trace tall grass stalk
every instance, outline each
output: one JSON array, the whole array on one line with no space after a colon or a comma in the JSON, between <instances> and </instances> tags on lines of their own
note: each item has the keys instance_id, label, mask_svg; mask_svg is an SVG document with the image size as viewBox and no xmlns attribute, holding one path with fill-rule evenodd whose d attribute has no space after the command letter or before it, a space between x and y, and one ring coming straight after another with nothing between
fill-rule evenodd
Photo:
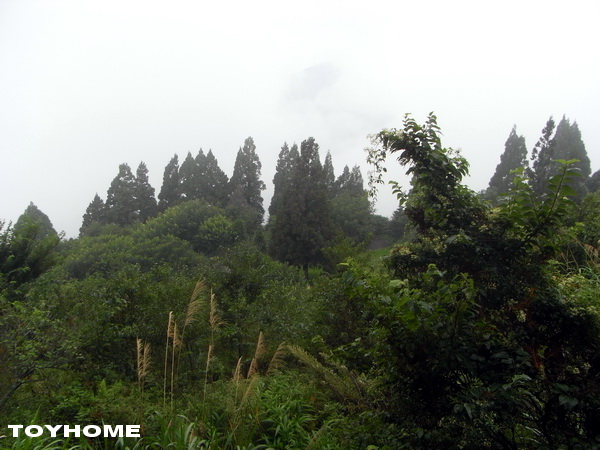
<instances>
[{"instance_id":1,"label":"tall grass stalk","mask_svg":"<svg viewBox=\"0 0 600 450\"><path fill-rule=\"evenodd\" d=\"M177 352L181 349L182 342L180 338L176 321L174 319L173 323L171 340L172 339L171 367L170 378L170 403L171 411L173 411L174 391L175 369L175 356Z\"/></svg>"},{"instance_id":2,"label":"tall grass stalk","mask_svg":"<svg viewBox=\"0 0 600 450\"><path fill-rule=\"evenodd\" d=\"M251 378L254 375L258 373L259 363L265 354L267 349L266 350L266 345L263 332L261 331L259 334L256 347L254 356L252 360L248 371L247 378Z\"/></svg>"},{"instance_id":3,"label":"tall grass stalk","mask_svg":"<svg viewBox=\"0 0 600 450\"><path fill-rule=\"evenodd\" d=\"M190 300L187 307L180 339L183 347L186 328L191 324L196 321L204 303L204 299L200 296L205 290L205 285L203 280L198 280L191 295ZM181 351L180 351L177 358L177 370L179 367L180 359L181 355Z\"/></svg>"},{"instance_id":4,"label":"tall grass stalk","mask_svg":"<svg viewBox=\"0 0 600 450\"><path fill-rule=\"evenodd\" d=\"M173 320L173 313L174 312L170 311L168 317L168 324L166 336L166 340L164 362L164 368L163 391L163 408L167 407L166 406L167 380L168 358L169 344L169 340L172 334Z\"/></svg>"},{"instance_id":5,"label":"tall grass stalk","mask_svg":"<svg viewBox=\"0 0 600 450\"><path fill-rule=\"evenodd\" d=\"M283 341L279 345L274 353L268 366L266 374L269 375L279 370L284 364L284 356L288 353L287 342Z\"/></svg>"},{"instance_id":6,"label":"tall grass stalk","mask_svg":"<svg viewBox=\"0 0 600 450\"><path fill-rule=\"evenodd\" d=\"M209 323L211 331L211 338L210 340L211 344L214 344L214 338L215 332L225 323L221 319L220 315L218 314L217 307L216 297L211 288L210 299L210 304Z\"/></svg>"},{"instance_id":7,"label":"tall grass stalk","mask_svg":"<svg viewBox=\"0 0 600 450\"><path fill-rule=\"evenodd\" d=\"M149 368L151 363L150 354L150 344L146 342L145 344L142 339L136 338L137 367L138 384L141 395L144 391L144 385L145 379L148 374Z\"/></svg>"},{"instance_id":8,"label":"tall grass stalk","mask_svg":"<svg viewBox=\"0 0 600 450\"><path fill-rule=\"evenodd\" d=\"M235 403L237 403L238 397L238 392L240 384L243 378L242 372L241 370L243 357L240 357L237 362L235 370L233 376L232 381L235 386L234 404Z\"/></svg>"},{"instance_id":9,"label":"tall grass stalk","mask_svg":"<svg viewBox=\"0 0 600 450\"><path fill-rule=\"evenodd\" d=\"M212 344L209 344L206 361L205 374L204 384L203 389L203 403L206 403L207 388L208 382L208 378L209 368L212 357L213 348Z\"/></svg>"}]
</instances>

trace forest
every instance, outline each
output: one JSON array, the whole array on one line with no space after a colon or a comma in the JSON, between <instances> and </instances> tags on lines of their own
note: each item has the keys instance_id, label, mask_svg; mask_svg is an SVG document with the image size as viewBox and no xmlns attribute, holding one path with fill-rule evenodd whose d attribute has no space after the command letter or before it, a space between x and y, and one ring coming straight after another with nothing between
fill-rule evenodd
<instances>
[{"instance_id":1,"label":"forest","mask_svg":"<svg viewBox=\"0 0 600 450\"><path fill-rule=\"evenodd\" d=\"M15 449L458 449L600 449L600 171L593 173L578 124L567 119L548 119L535 146L529 150L514 126L487 189L477 193L463 184L470 165L460 152L443 145L437 118L432 112L422 124L407 114L400 128L383 130L371 136L366 155L369 176L364 179L360 167L346 167L336 177L331 153L322 158L315 138L281 147L272 184L274 194L266 209L262 195L261 165L253 139L248 137L238 151L231 178L220 168L213 151L174 155L167 164L159 192L150 185L147 166L141 161L134 173L128 163L120 164L104 198L96 194L83 214L79 237L67 239L55 230L49 217L32 202L14 224L0 221L0 448ZM13 436L7 424L140 425L141 437ZM391 188L398 198L398 208L390 219L373 213L377 191ZM399 164L411 178L409 187L384 182L388 166Z\"/></svg>"}]
</instances>

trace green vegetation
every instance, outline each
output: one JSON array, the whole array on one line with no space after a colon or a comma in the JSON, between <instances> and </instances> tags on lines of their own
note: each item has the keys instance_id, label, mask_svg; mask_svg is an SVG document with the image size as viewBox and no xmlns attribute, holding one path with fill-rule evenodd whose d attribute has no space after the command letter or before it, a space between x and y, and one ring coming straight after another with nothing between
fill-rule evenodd
<instances>
[{"instance_id":1,"label":"green vegetation","mask_svg":"<svg viewBox=\"0 0 600 450\"><path fill-rule=\"evenodd\" d=\"M436 118L432 113L423 125L407 115L402 127L374 134L369 152L371 193L381 181L388 157L396 158L412 178L408 193L394 183L400 206L391 220L373 214L359 168L345 168L336 179L330 154L321 165L316 141L310 137L298 146L284 144L279 157L268 224L263 225L261 166L251 137L239 151L231 181L220 169L212 153L188 154L180 168L176 154L167 165L157 205L142 162L135 177L124 163L109 189L106 203L97 195L85 213L80 238L65 241L54 229L48 217L31 204L15 225L0 223L0 410L5 424L140 424L140 438L11 437L7 428L0 431L1 448L341 449L454 448L600 448L600 192L585 193L590 172L571 156L552 160L540 192L538 186L547 151L568 155L565 126L576 135L568 120L552 140L553 127L547 126L532 171L524 166L524 143L513 128L489 191L480 196L462 184L469 163L457 152L442 146Z\"/></svg>"}]
</instances>

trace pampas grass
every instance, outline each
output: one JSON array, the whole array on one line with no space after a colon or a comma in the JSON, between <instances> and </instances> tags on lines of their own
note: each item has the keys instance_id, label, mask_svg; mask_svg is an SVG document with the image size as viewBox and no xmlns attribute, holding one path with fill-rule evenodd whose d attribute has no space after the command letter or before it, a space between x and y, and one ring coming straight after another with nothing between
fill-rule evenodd
<instances>
[{"instance_id":1,"label":"pampas grass","mask_svg":"<svg viewBox=\"0 0 600 450\"><path fill-rule=\"evenodd\" d=\"M166 407L167 397L168 379L170 379L170 384L169 388L171 409L173 409L174 387L177 376L177 372L180 364L180 359L184 342L186 328L196 321L200 313L205 302L202 295L206 288L203 280L199 280L195 285L187 306L183 322L183 327L179 327L172 310L169 312L166 339L164 361L163 392L163 407Z\"/></svg>"},{"instance_id":2,"label":"pampas grass","mask_svg":"<svg viewBox=\"0 0 600 450\"><path fill-rule=\"evenodd\" d=\"M277 371L283 367L284 363L284 359L285 355L289 353L288 349L288 345L285 341L280 343L272 357L270 362L268 366L266 374L269 375Z\"/></svg>"},{"instance_id":3,"label":"pampas grass","mask_svg":"<svg viewBox=\"0 0 600 450\"><path fill-rule=\"evenodd\" d=\"M258 338L254 356L252 360L248 371L247 378L250 378L258 372L258 366L260 361L266 353L266 346L263 332L261 331Z\"/></svg>"},{"instance_id":4,"label":"pampas grass","mask_svg":"<svg viewBox=\"0 0 600 450\"><path fill-rule=\"evenodd\" d=\"M169 339L171 338L173 325L174 324L173 313L174 312L170 311L168 317L168 323L166 337L165 353L164 362L164 367L163 390L163 408L167 407L166 406L167 380L168 359L169 345Z\"/></svg>"},{"instance_id":5,"label":"pampas grass","mask_svg":"<svg viewBox=\"0 0 600 450\"><path fill-rule=\"evenodd\" d=\"M144 388L144 383L145 379L148 374L151 362L150 355L150 344L146 342L145 344L142 339L136 338L137 369L138 385L141 393L143 394Z\"/></svg>"}]
</instances>

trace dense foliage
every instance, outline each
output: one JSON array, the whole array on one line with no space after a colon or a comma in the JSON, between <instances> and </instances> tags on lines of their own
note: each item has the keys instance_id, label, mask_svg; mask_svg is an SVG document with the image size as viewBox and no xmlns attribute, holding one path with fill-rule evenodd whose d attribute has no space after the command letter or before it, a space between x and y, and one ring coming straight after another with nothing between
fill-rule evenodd
<instances>
[{"instance_id":1,"label":"dense foliage","mask_svg":"<svg viewBox=\"0 0 600 450\"><path fill-rule=\"evenodd\" d=\"M157 206L143 162L134 176L124 164L110 186L106 203L97 195L85 212L81 237L67 241L55 231L48 217L32 204L14 226L0 223L0 412L8 424L141 424L142 438L107 439L10 436L7 429L0 432L2 448L158 448L293 449L500 448L600 448L600 259L600 192L582 195L588 174L572 157L554 160L542 191L538 190L540 162L529 171L514 162L523 160L523 143L513 128L493 185L498 187L493 203L461 184L469 165L459 153L443 146L434 114L422 125L407 115L402 128L376 133L368 157L373 166L371 187L382 181L387 158L394 156L412 177L409 192L392 183L401 204L391 221L373 214L359 168L345 168L336 179L330 153L322 164L314 138L280 149L268 224L262 226L261 167L252 138L240 149L231 181L219 168L212 153L187 156L180 167L175 155L166 168ZM563 148L558 144L548 126L539 148ZM397 243L385 250L364 250L393 236Z\"/></svg>"}]
</instances>

